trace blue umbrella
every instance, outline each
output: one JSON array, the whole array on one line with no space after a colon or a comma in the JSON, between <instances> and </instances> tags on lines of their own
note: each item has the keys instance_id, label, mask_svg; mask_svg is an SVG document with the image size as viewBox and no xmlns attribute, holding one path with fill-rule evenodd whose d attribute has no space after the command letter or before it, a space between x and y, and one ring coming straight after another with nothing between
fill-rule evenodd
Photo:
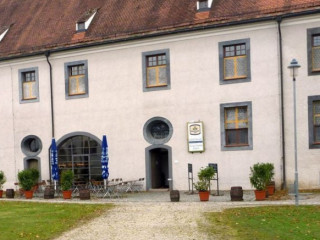
<instances>
[{"instance_id":1,"label":"blue umbrella","mask_svg":"<svg viewBox=\"0 0 320 240\"><path fill-rule=\"evenodd\" d=\"M56 181L60 180L59 179L58 159L57 148L55 139L53 138L52 140L50 154L50 160L51 166L52 180L53 178L55 185L55 189L56 187Z\"/></svg>"},{"instance_id":2,"label":"blue umbrella","mask_svg":"<svg viewBox=\"0 0 320 240\"><path fill-rule=\"evenodd\" d=\"M102 166L102 177L104 180L104 186L106 189L106 178L107 180L109 176L108 165L109 160L108 153L108 147L106 135L103 135L102 144L101 162Z\"/></svg>"}]
</instances>

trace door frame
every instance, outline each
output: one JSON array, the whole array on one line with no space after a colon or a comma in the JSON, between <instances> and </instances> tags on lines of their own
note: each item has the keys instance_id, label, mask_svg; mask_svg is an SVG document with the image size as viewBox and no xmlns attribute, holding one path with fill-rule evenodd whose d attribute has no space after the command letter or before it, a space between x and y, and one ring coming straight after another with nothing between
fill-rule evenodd
<instances>
[{"instance_id":1,"label":"door frame","mask_svg":"<svg viewBox=\"0 0 320 240\"><path fill-rule=\"evenodd\" d=\"M160 149L162 148L167 150L168 152L168 176L171 181L169 181L169 189L172 190L173 190L173 184L172 165L172 149L170 146L162 145L152 145L146 148L145 147L145 152L146 178L146 191L148 191L151 187L152 186L151 179L151 151L155 149Z\"/></svg>"}]
</instances>

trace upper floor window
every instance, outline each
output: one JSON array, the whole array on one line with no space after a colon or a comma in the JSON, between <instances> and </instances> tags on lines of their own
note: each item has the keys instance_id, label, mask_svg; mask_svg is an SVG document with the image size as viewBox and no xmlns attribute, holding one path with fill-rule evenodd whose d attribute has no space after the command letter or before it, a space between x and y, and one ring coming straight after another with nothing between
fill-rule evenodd
<instances>
[{"instance_id":1,"label":"upper floor window","mask_svg":"<svg viewBox=\"0 0 320 240\"><path fill-rule=\"evenodd\" d=\"M311 96L309 97L308 98L308 108L309 136L309 148L320 148L320 96Z\"/></svg>"},{"instance_id":2,"label":"upper floor window","mask_svg":"<svg viewBox=\"0 0 320 240\"><path fill-rule=\"evenodd\" d=\"M201 11L206 10L204 11L210 10L210 9L212 5L213 0L200 0L198 1L197 2L197 10L199 11Z\"/></svg>"},{"instance_id":3,"label":"upper floor window","mask_svg":"<svg viewBox=\"0 0 320 240\"><path fill-rule=\"evenodd\" d=\"M156 51L144 53L142 54L143 60L143 91L149 91L163 89L170 89L170 71L169 50L168 49L164 50Z\"/></svg>"},{"instance_id":4,"label":"upper floor window","mask_svg":"<svg viewBox=\"0 0 320 240\"><path fill-rule=\"evenodd\" d=\"M320 28L314 28L312 29L308 29L307 32L307 41L308 59L308 75L316 75L320 74Z\"/></svg>"},{"instance_id":5,"label":"upper floor window","mask_svg":"<svg viewBox=\"0 0 320 240\"><path fill-rule=\"evenodd\" d=\"M251 102L245 102L241 103L220 104L222 133L221 137L222 145L222 150L245 150L252 149L252 125Z\"/></svg>"},{"instance_id":6,"label":"upper floor window","mask_svg":"<svg viewBox=\"0 0 320 240\"><path fill-rule=\"evenodd\" d=\"M66 81L66 98L88 97L88 80L87 65L87 61L76 61L78 62L65 63Z\"/></svg>"},{"instance_id":7,"label":"upper floor window","mask_svg":"<svg viewBox=\"0 0 320 240\"><path fill-rule=\"evenodd\" d=\"M147 59L147 87L151 87L166 86L167 84L167 79L166 72L167 66L166 61L166 57L165 53L160 55L156 55L148 56Z\"/></svg>"},{"instance_id":8,"label":"upper floor window","mask_svg":"<svg viewBox=\"0 0 320 240\"><path fill-rule=\"evenodd\" d=\"M202 0L200 1L199 2L199 9L203 9L208 8L208 1L206 0Z\"/></svg>"},{"instance_id":9,"label":"upper floor window","mask_svg":"<svg viewBox=\"0 0 320 240\"><path fill-rule=\"evenodd\" d=\"M219 42L219 53L220 75L220 84L235 83L242 82L246 82L250 81L250 42L249 39L239 40L225 42Z\"/></svg>"},{"instance_id":10,"label":"upper floor window","mask_svg":"<svg viewBox=\"0 0 320 240\"><path fill-rule=\"evenodd\" d=\"M19 70L19 87L20 103L28 102L32 102L39 101L38 73L38 69L37 67L35 68L23 69Z\"/></svg>"},{"instance_id":11,"label":"upper floor window","mask_svg":"<svg viewBox=\"0 0 320 240\"><path fill-rule=\"evenodd\" d=\"M320 35L315 35L313 36L312 37L312 71L320 71Z\"/></svg>"}]
</instances>

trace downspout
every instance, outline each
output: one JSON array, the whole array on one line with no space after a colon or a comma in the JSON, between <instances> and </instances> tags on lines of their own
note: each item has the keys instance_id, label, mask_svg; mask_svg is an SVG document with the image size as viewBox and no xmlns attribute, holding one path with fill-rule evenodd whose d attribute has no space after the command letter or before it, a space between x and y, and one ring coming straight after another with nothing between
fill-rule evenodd
<instances>
[{"instance_id":1,"label":"downspout","mask_svg":"<svg viewBox=\"0 0 320 240\"><path fill-rule=\"evenodd\" d=\"M276 19L277 21L278 26L279 42L279 47L280 75L280 88L281 108L281 119L282 147L282 163L283 177L281 185L281 189L286 189L286 172L285 143L285 137L284 108L284 97L283 88L284 90L283 83L283 59L282 40L282 36L281 27L282 17L280 16Z\"/></svg>"},{"instance_id":2,"label":"downspout","mask_svg":"<svg viewBox=\"0 0 320 240\"><path fill-rule=\"evenodd\" d=\"M54 117L54 113L53 96L53 92L52 75L52 66L49 60L50 52L51 51L47 51L46 53L45 51L45 54L47 61L49 65L50 73L50 86L51 108L51 120L52 134L52 138L56 137L55 136L55 132Z\"/></svg>"}]
</instances>

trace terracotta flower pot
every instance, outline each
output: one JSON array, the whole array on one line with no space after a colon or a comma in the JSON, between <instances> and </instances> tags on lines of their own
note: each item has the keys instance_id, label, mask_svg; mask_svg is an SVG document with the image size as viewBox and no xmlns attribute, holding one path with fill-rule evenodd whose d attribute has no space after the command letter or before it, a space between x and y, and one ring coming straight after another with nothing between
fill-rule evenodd
<instances>
[{"instance_id":1,"label":"terracotta flower pot","mask_svg":"<svg viewBox=\"0 0 320 240\"><path fill-rule=\"evenodd\" d=\"M27 199L32 199L33 197L33 191L24 191L25 197Z\"/></svg>"},{"instance_id":2,"label":"terracotta flower pot","mask_svg":"<svg viewBox=\"0 0 320 240\"><path fill-rule=\"evenodd\" d=\"M273 195L275 190L275 186L273 185L268 185L267 188L268 194L269 196Z\"/></svg>"},{"instance_id":3,"label":"terracotta flower pot","mask_svg":"<svg viewBox=\"0 0 320 240\"><path fill-rule=\"evenodd\" d=\"M71 199L72 191L70 190L65 190L67 191L62 191L63 197L65 199Z\"/></svg>"},{"instance_id":4,"label":"terracotta flower pot","mask_svg":"<svg viewBox=\"0 0 320 240\"><path fill-rule=\"evenodd\" d=\"M201 201L208 201L209 199L209 194L210 196L209 191L199 191L200 202Z\"/></svg>"},{"instance_id":5,"label":"terracotta flower pot","mask_svg":"<svg viewBox=\"0 0 320 240\"><path fill-rule=\"evenodd\" d=\"M261 201L266 199L266 191L264 190L256 190L254 191L255 193L256 201Z\"/></svg>"}]
</instances>

